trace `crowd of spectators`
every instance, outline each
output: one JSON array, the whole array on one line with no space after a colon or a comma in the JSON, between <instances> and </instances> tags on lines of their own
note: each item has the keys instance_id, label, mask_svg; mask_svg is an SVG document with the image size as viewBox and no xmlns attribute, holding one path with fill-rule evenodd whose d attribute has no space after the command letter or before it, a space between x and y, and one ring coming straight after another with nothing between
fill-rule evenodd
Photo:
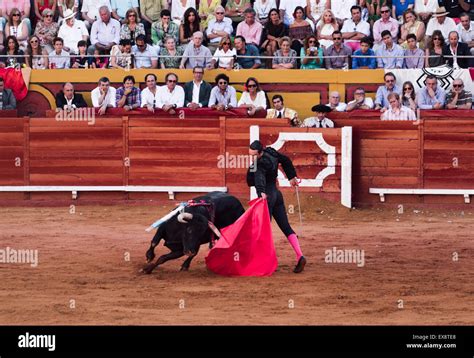
<instances>
[{"instance_id":1,"label":"crowd of spectators","mask_svg":"<svg viewBox=\"0 0 474 358\"><path fill-rule=\"evenodd\" d=\"M474 46L474 23L471 19L474 0L218 0L2 0L0 6L0 67L28 66L35 69L62 68L192 68L198 65L208 68L337 69L383 68L387 69L433 67L447 64L455 68L466 68L473 64Z\"/></svg>"},{"instance_id":2,"label":"crowd of spectators","mask_svg":"<svg viewBox=\"0 0 474 358\"><path fill-rule=\"evenodd\" d=\"M110 81L106 76L100 79L97 87L91 91L92 106L99 109L99 114L106 114L108 107L121 108L126 111L143 108L153 113L157 110L162 110L172 115L182 108L194 110L201 108L222 111L238 108L244 109L249 116L264 112L267 118L287 118L290 125L300 127L333 127L332 121L324 117L330 111L341 112L349 112L360 109L368 110L373 109L380 110L382 120L416 120L416 109L472 109L472 95L470 91L465 90L463 81L459 79L454 80L450 91L446 93L438 84L436 77L430 75L425 79L426 87L415 93L413 83L406 81L401 88L396 85L395 75L389 71L384 77L385 84L378 88L375 101L368 97L361 86L354 91L354 99L347 104L342 101L338 91L330 92L328 104L315 105L312 109L317 115L301 121L296 111L284 105L284 98L280 95L274 95L271 100L272 108L266 94L255 77L249 77L245 83L244 90L238 98L236 89L230 85L229 77L223 72L215 76L215 86L203 80L205 68L199 65L193 68L193 80L180 85L178 75L170 71L165 77L165 84L158 87L156 74L148 73L143 80L146 86L142 91L137 87L134 76L130 75L125 76L121 87L115 88L110 85ZM71 111L77 108L88 107L81 95L75 94L73 83L64 83L62 91L56 95L56 105L59 110Z\"/></svg>"}]
</instances>

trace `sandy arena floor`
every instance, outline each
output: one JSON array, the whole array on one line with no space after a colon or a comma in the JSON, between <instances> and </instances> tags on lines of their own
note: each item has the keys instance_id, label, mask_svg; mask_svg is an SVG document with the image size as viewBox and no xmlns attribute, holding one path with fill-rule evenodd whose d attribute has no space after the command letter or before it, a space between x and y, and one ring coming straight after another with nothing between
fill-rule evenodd
<instances>
[{"instance_id":1,"label":"sandy arena floor","mask_svg":"<svg viewBox=\"0 0 474 358\"><path fill-rule=\"evenodd\" d=\"M305 201L304 206L304 227L299 231L298 214L290 214L290 219L301 235L300 243L309 262L304 273L297 275L292 272L295 260L291 247L274 224L274 236L280 267L271 278L229 278L217 276L206 269L204 259L208 249L204 246L188 272L178 272L183 259L167 262L151 275L139 274L152 235L143 231L149 224L173 208L172 204L155 206L77 206L75 214L70 214L70 208L0 208L0 250L6 248L39 250L39 263L36 268L26 264L0 263L0 325L71 325L94 324L131 325L191 324L364 325L370 324L407 325L429 324L465 325L474 323L474 287L472 283L474 268L474 246L473 239L474 215L472 211L404 209L403 214L394 209L368 209L351 211L319 201ZM360 268L354 263L325 263L325 251L333 248L365 250L365 264ZM168 251L160 245L156 252L157 256Z\"/></svg>"}]
</instances>

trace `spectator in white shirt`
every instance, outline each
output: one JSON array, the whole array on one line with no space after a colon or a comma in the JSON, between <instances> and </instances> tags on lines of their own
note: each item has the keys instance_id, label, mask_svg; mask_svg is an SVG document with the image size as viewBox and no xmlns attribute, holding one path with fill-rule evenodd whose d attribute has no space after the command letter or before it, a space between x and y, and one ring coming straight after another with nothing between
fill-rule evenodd
<instances>
[{"instance_id":1,"label":"spectator in white shirt","mask_svg":"<svg viewBox=\"0 0 474 358\"><path fill-rule=\"evenodd\" d=\"M366 97L365 92L365 90L361 87L357 87L354 93L354 100L347 103L346 111L348 112L353 110L360 109L372 109L374 108L374 104L373 100L369 97Z\"/></svg>"},{"instance_id":2,"label":"spectator in white shirt","mask_svg":"<svg viewBox=\"0 0 474 358\"><path fill-rule=\"evenodd\" d=\"M216 64L219 69L223 69L230 70L234 67L234 56L236 56L236 50L232 47L232 42L229 36L222 37L222 39L217 50L215 52L211 62L211 68L216 68Z\"/></svg>"},{"instance_id":3,"label":"spectator in white shirt","mask_svg":"<svg viewBox=\"0 0 474 358\"><path fill-rule=\"evenodd\" d=\"M242 108L247 108L247 113L252 117L257 111L266 110L267 106L267 102L265 92L261 89L259 84L256 78L252 77L247 79L245 86L246 90L243 92L241 97L237 105Z\"/></svg>"},{"instance_id":4,"label":"spectator in white shirt","mask_svg":"<svg viewBox=\"0 0 474 358\"><path fill-rule=\"evenodd\" d=\"M350 19L351 17L351 10L352 6L357 5L357 0L331 0L331 7L330 7L334 15L335 16L340 27L341 29L342 24L346 19Z\"/></svg>"},{"instance_id":5,"label":"spectator in white shirt","mask_svg":"<svg viewBox=\"0 0 474 358\"><path fill-rule=\"evenodd\" d=\"M438 6L438 0L415 0L414 9L416 14L419 16L420 20L426 23L429 19L431 16L433 12L435 12Z\"/></svg>"},{"instance_id":6,"label":"spectator in white shirt","mask_svg":"<svg viewBox=\"0 0 474 358\"><path fill-rule=\"evenodd\" d=\"M352 18L345 21L341 31L344 40L344 44L351 48L353 52L360 48L360 40L365 37L370 35L370 27L369 23L361 19L362 11L361 7L357 5L351 7Z\"/></svg>"},{"instance_id":7,"label":"spectator in white shirt","mask_svg":"<svg viewBox=\"0 0 474 358\"><path fill-rule=\"evenodd\" d=\"M145 76L146 88L143 89L141 93L141 107L146 107L150 112L154 113L158 101L159 89L156 84L157 78L155 74L151 73Z\"/></svg>"},{"instance_id":8,"label":"spectator in white shirt","mask_svg":"<svg viewBox=\"0 0 474 358\"><path fill-rule=\"evenodd\" d=\"M120 40L120 23L116 20L111 18L111 13L107 6L102 6L99 10L100 19L94 22L92 26L91 33L91 45L88 50L89 54L93 54L96 49L106 53L109 53L112 47L119 44Z\"/></svg>"},{"instance_id":9,"label":"spectator in white shirt","mask_svg":"<svg viewBox=\"0 0 474 358\"><path fill-rule=\"evenodd\" d=\"M182 87L177 85L178 80L178 76L173 73L168 73L165 77L166 84L158 89L159 91L157 100L156 107L159 108L172 115L176 114L176 109L184 106L185 93Z\"/></svg>"},{"instance_id":10,"label":"spectator in white shirt","mask_svg":"<svg viewBox=\"0 0 474 358\"><path fill-rule=\"evenodd\" d=\"M471 54L474 55L474 21L471 21L469 14L463 12L460 16L460 22L457 26L457 31L460 36L460 41L466 43L469 47ZM471 58L471 62L473 62L472 60Z\"/></svg>"},{"instance_id":11,"label":"spectator in white shirt","mask_svg":"<svg viewBox=\"0 0 474 358\"><path fill-rule=\"evenodd\" d=\"M63 14L64 14L64 19L63 23L59 29L58 36L64 39L64 49L71 54L78 54L78 48L77 46L78 42L82 40L87 41L89 34L85 25L82 21L75 19L75 14L70 9L66 9Z\"/></svg>"},{"instance_id":12,"label":"spectator in white shirt","mask_svg":"<svg viewBox=\"0 0 474 358\"><path fill-rule=\"evenodd\" d=\"M132 53L134 56L134 62L135 60L134 67L137 68L152 68L154 69L158 67L158 57L155 48L145 42L146 38L145 35L139 35L136 39L136 44L132 48Z\"/></svg>"},{"instance_id":13,"label":"spectator in white shirt","mask_svg":"<svg viewBox=\"0 0 474 358\"><path fill-rule=\"evenodd\" d=\"M256 16L259 22L264 26L268 22L269 18L269 13L271 9L275 9L277 8L275 0L268 0L264 1L260 0L255 0L253 7L256 12Z\"/></svg>"},{"instance_id":14,"label":"spectator in white shirt","mask_svg":"<svg viewBox=\"0 0 474 358\"><path fill-rule=\"evenodd\" d=\"M82 18L84 21L87 28L90 29L92 25L95 21L99 19L99 8L106 5L110 12L111 10L110 0L82 0L82 9L81 7Z\"/></svg>"},{"instance_id":15,"label":"spectator in white shirt","mask_svg":"<svg viewBox=\"0 0 474 358\"><path fill-rule=\"evenodd\" d=\"M217 48L217 44L219 44L224 37L231 35L233 31L232 22L230 18L224 16L226 10L221 6L217 6L214 13L215 17L209 21L209 23L206 32L207 37L209 41L208 47L212 50Z\"/></svg>"},{"instance_id":16,"label":"spectator in white shirt","mask_svg":"<svg viewBox=\"0 0 474 358\"><path fill-rule=\"evenodd\" d=\"M381 120L411 120L416 121L416 116L413 110L407 107L401 105L399 93L390 93L388 96L388 100L391 107L385 111L381 115Z\"/></svg>"},{"instance_id":17,"label":"spectator in white shirt","mask_svg":"<svg viewBox=\"0 0 474 358\"><path fill-rule=\"evenodd\" d=\"M340 101L340 93L336 91L334 91L330 93L329 102L327 106L329 106L331 109L332 110L340 112L344 112L346 110L347 104L343 102Z\"/></svg>"},{"instance_id":18,"label":"spectator in white shirt","mask_svg":"<svg viewBox=\"0 0 474 358\"><path fill-rule=\"evenodd\" d=\"M450 13L443 7L438 7L436 11L433 13L433 17L429 21L427 25L425 40L426 47L427 47L432 35L435 30L440 30L447 43L448 41L450 31L456 31L456 24L452 18L446 16Z\"/></svg>"},{"instance_id":19,"label":"spectator in white shirt","mask_svg":"<svg viewBox=\"0 0 474 358\"><path fill-rule=\"evenodd\" d=\"M98 87L91 91L91 97L92 103L94 108L99 108L98 112L100 116L101 115L105 115L107 108L116 107L116 89L110 86L110 81L107 77L103 77L99 79Z\"/></svg>"},{"instance_id":20,"label":"spectator in white shirt","mask_svg":"<svg viewBox=\"0 0 474 358\"><path fill-rule=\"evenodd\" d=\"M49 69L66 69L70 68L70 56L68 52L64 51L63 47L64 43L62 38L56 37L53 41L54 47L54 51L49 54Z\"/></svg>"}]
</instances>

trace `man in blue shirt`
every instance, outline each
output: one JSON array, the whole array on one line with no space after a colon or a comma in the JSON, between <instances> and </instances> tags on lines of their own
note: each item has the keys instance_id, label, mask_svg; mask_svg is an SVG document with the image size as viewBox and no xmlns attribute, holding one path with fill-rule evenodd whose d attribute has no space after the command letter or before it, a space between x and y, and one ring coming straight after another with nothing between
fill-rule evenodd
<instances>
[{"instance_id":1,"label":"man in blue shirt","mask_svg":"<svg viewBox=\"0 0 474 358\"><path fill-rule=\"evenodd\" d=\"M385 108L386 109L390 108L388 97L389 93L398 93L400 96L401 90L396 84L396 79L395 75L391 72L387 72L384 76L385 85L378 88L376 94L375 105L375 109L381 109Z\"/></svg>"},{"instance_id":2,"label":"man in blue shirt","mask_svg":"<svg viewBox=\"0 0 474 358\"><path fill-rule=\"evenodd\" d=\"M360 49L356 50L353 54L352 61L352 69L373 69L377 68L377 65L374 51L370 47L370 39L367 37L363 37L360 41ZM356 57L358 56L373 56L371 57Z\"/></svg>"},{"instance_id":3,"label":"man in blue shirt","mask_svg":"<svg viewBox=\"0 0 474 358\"><path fill-rule=\"evenodd\" d=\"M247 45L244 36L236 36L234 40L234 44L237 54L238 58L237 58L236 62L241 68L246 69L258 69L261 65L261 60L258 58L259 54L258 48L253 45Z\"/></svg>"},{"instance_id":4,"label":"man in blue shirt","mask_svg":"<svg viewBox=\"0 0 474 358\"><path fill-rule=\"evenodd\" d=\"M419 91L417 95L418 105L419 109L443 109L445 101L446 95L445 91L440 87L438 87L437 79L434 75L430 75L426 77L425 83L426 87Z\"/></svg>"},{"instance_id":5,"label":"man in blue shirt","mask_svg":"<svg viewBox=\"0 0 474 358\"><path fill-rule=\"evenodd\" d=\"M400 69L403 67L404 55L404 51L398 44L394 43L390 31L384 30L381 34L384 44L376 51L376 55L381 57L377 58L378 67L386 69Z\"/></svg>"}]
</instances>

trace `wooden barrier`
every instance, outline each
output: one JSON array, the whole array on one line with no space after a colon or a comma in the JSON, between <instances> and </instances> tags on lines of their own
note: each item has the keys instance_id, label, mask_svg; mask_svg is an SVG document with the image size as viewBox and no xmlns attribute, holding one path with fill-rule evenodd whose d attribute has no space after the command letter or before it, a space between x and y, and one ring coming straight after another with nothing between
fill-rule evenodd
<instances>
[{"instance_id":1,"label":"wooden barrier","mask_svg":"<svg viewBox=\"0 0 474 358\"><path fill-rule=\"evenodd\" d=\"M248 198L249 192L245 179L246 168L218 165L219 158L246 156L250 141L250 126L259 125L261 141L267 145L275 142L280 132L321 132L328 143L336 147L336 174L327 177L321 188L302 188L301 193L318 193L338 201L341 188L341 129L327 129L290 128L285 119L226 118L174 119L123 117L96 118L94 126L85 121L63 122L50 118L3 118L0 122L0 186L57 185L105 186L153 185L166 186L174 185L227 187L229 192L242 198ZM474 189L474 121L460 111L460 119L440 120L437 112L422 113L423 120L418 124L406 121L379 121L372 110L373 120L367 113L355 112L350 115L332 115L338 127L347 126L353 130L352 185L354 205L379 202L379 196L369 193L369 188L444 189ZM300 142L287 142L281 150L293 160L300 178L312 178L327 165L327 156L315 144ZM462 197L454 196L389 195L387 201L392 204L411 203L463 203ZM143 199L164 197L154 193L110 193L83 193L79 198L122 199ZM10 193L2 192L0 199L70 199L70 193Z\"/></svg>"}]
</instances>

